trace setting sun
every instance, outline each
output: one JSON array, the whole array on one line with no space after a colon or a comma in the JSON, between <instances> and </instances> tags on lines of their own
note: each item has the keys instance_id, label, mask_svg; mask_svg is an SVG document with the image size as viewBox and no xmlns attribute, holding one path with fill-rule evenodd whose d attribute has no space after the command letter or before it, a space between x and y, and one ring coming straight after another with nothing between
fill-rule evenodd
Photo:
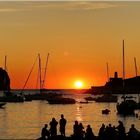
<instances>
[{"instance_id":1,"label":"setting sun","mask_svg":"<svg viewBox=\"0 0 140 140\"><path fill-rule=\"evenodd\" d=\"M83 86L83 82L81 81L76 81L75 83L75 87L78 88L82 88Z\"/></svg>"}]
</instances>

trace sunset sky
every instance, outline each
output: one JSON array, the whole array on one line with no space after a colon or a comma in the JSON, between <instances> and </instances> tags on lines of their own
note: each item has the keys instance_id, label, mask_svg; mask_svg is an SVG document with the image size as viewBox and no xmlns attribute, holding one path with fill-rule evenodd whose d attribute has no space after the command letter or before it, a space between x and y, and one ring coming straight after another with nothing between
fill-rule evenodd
<instances>
[{"instance_id":1,"label":"sunset sky","mask_svg":"<svg viewBox=\"0 0 140 140\"><path fill-rule=\"evenodd\" d=\"M74 82L78 80L83 81L83 88L89 88L93 85L104 85L107 80L106 67L106 62L108 62L110 76L114 76L114 71L118 71L120 77L122 74L122 40L125 39L126 69L126 77L130 77L135 76L134 62L132 58L136 57L138 68L138 75L140 71L140 2L105 2L86 1L78 2L72 1L64 2L50 2L46 1L42 2L33 2L24 1L20 2L0 2L0 66L3 67L4 63L4 56L7 55L7 66L9 75L11 79L11 88L22 88L25 82L38 53L40 53L42 61L43 72L47 55L49 52L50 55L47 72L47 77L45 85L46 88L75 88ZM36 88L37 75L38 65L36 64L26 88Z\"/></svg>"}]
</instances>

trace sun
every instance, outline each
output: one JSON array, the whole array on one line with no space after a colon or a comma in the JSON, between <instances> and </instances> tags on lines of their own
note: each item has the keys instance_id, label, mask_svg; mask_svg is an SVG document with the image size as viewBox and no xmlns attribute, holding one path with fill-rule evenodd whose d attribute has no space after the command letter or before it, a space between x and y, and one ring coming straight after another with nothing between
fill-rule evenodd
<instances>
[{"instance_id":1,"label":"sun","mask_svg":"<svg viewBox=\"0 0 140 140\"><path fill-rule=\"evenodd\" d=\"M81 81L75 81L75 87L80 89L81 88L83 87L83 82Z\"/></svg>"}]
</instances>

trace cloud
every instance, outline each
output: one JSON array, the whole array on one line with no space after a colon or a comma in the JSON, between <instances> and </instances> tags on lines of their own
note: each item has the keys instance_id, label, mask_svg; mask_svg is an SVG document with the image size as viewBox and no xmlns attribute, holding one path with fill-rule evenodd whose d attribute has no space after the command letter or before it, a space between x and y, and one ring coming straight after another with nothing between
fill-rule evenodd
<instances>
[{"instance_id":1,"label":"cloud","mask_svg":"<svg viewBox=\"0 0 140 140\"><path fill-rule=\"evenodd\" d=\"M15 1L17 2L2 3L0 2L1 6L0 4L0 12L10 12L27 11L43 9L54 10L54 9L65 10L92 10L101 9L117 7L120 6L115 3L107 2L103 2L87 1L63 1L59 2L57 1L53 2L49 1L41 1L43 2L35 1L25 1L19 2Z\"/></svg>"},{"instance_id":2,"label":"cloud","mask_svg":"<svg viewBox=\"0 0 140 140\"><path fill-rule=\"evenodd\" d=\"M52 9L57 8L55 9L71 10L93 10L98 9L109 8L116 7L120 6L115 3L105 2L86 1L62 1L64 2L60 1L62 2L49 2L43 3L39 2L41 3L36 3L32 5L32 8L47 8Z\"/></svg>"},{"instance_id":3,"label":"cloud","mask_svg":"<svg viewBox=\"0 0 140 140\"><path fill-rule=\"evenodd\" d=\"M69 10L89 10L102 9L116 7L118 7L118 4L117 6L114 2L114 4L107 2L76 2L78 3L75 2L73 3L71 3L68 7Z\"/></svg>"}]
</instances>

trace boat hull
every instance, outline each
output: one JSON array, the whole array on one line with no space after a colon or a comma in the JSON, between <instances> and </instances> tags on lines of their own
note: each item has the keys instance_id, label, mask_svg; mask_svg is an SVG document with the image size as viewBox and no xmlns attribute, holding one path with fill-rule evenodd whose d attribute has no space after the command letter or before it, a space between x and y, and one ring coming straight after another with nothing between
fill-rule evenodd
<instances>
[{"instance_id":1,"label":"boat hull","mask_svg":"<svg viewBox=\"0 0 140 140\"><path fill-rule=\"evenodd\" d=\"M116 107L117 107L118 114L127 115L133 115L136 108L136 102L133 100L126 100L124 101L119 104L118 103Z\"/></svg>"},{"instance_id":2,"label":"boat hull","mask_svg":"<svg viewBox=\"0 0 140 140\"><path fill-rule=\"evenodd\" d=\"M47 99L48 103L51 104L75 104L77 102L73 99L69 98L55 98L51 99Z\"/></svg>"}]
</instances>

